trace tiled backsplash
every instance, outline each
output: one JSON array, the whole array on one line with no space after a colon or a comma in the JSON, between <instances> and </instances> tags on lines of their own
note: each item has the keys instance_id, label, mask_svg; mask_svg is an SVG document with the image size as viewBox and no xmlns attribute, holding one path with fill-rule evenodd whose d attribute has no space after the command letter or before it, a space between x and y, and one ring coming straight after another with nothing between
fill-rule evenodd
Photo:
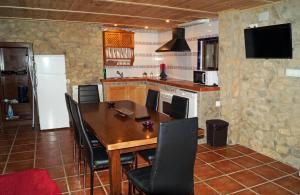
<instances>
[{"instance_id":1,"label":"tiled backsplash","mask_svg":"<svg viewBox=\"0 0 300 195\"><path fill-rule=\"evenodd\" d=\"M133 66L106 67L107 71L107 77L119 77L116 73L117 70L123 72L125 77L141 77L145 71L149 76L152 71L154 76L158 76L160 72L159 68L159 64L164 63L167 65L166 71L169 77L181 79L186 80L192 80L193 71L197 66L197 40L201 38L211 37L218 36L218 21L211 21L210 23L206 23L188 27L185 28L185 36L188 43L191 49L191 52L176 52L156 53L155 50L160 46L168 41L172 38L172 31L159 32L137 31L135 33L135 60Z\"/></svg>"}]
</instances>

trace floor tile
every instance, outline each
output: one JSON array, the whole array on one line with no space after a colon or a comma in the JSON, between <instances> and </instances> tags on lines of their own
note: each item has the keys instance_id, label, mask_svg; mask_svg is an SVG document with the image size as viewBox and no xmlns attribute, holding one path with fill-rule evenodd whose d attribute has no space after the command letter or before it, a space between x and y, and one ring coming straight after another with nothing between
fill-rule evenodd
<instances>
[{"instance_id":1,"label":"floor tile","mask_svg":"<svg viewBox=\"0 0 300 195\"><path fill-rule=\"evenodd\" d=\"M75 191L83 189L81 188L81 184L80 179L76 176L74 177L67 177L67 179L70 191Z\"/></svg>"},{"instance_id":2,"label":"floor tile","mask_svg":"<svg viewBox=\"0 0 300 195\"><path fill-rule=\"evenodd\" d=\"M265 163L269 163L275 161L275 160L262 154L258 153L255 153L248 155L251 156L251 157L256 159L260 161Z\"/></svg>"},{"instance_id":3,"label":"floor tile","mask_svg":"<svg viewBox=\"0 0 300 195\"><path fill-rule=\"evenodd\" d=\"M273 183L276 183L285 188L290 189L288 190L292 191L297 194L300 194L300 180L294 177L290 176L286 177L273 181L275 182Z\"/></svg>"},{"instance_id":4,"label":"floor tile","mask_svg":"<svg viewBox=\"0 0 300 195\"><path fill-rule=\"evenodd\" d=\"M197 158L202 160L207 163L211 163L214 162L225 159L221 156L213 152L205 152L207 153L203 153L197 154Z\"/></svg>"},{"instance_id":5,"label":"floor tile","mask_svg":"<svg viewBox=\"0 0 300 195\"><path fill-rule=\"evenodd\" d=\"M16 139L14 143L14 145L22 145L31 144L35 144L35 138L28 138L24 139L20 138L22 139Z\"/></svg>"},{"instance_id":6,"label":"floor tile","mask_svg":"<svg viewBox=\"0 0 300 195\"><path fill-rule=\"evenodd\" d=\"M63 157L64 164L67 164L74 163L74 160L73 153L71 154L61 156ZM76 160L77 162L77 159Z\"/></svg>"},{"instance_id":7,"label":"floor tile","mask_svg":"<svg viewBox=\"0 0 300 195\"><path fill-rule=\"evenodd\" d=\"M199 166L207 164L203 161L197 158L195 160L194 166Z\"/></svg>"},{"instance_id":8,"label":"floor tile","mask_svg":"<svg viewBox=\"0 0 300 195\"><path fill-rule=\"evenodd\" d=\"M203 183L197 183L195 184L194 185L194 195L218 195L218 193L212 189L212 188L207 185Z\"/></svg>"},{"instance_id":9,"label":"floor tile","mask_svg":"<svg viewBox=\"0 0 300 195\"><path fill-rule=\"evenodd\" d=\"M41 150L37 150L36 153L36 158L41 158L50 159L55 158L59 156L60 156L60 151L58 147L57 149Z\"/></svg>"},{"instance_id":10,"label":"floor tile","mask_svg":"<svg viewBox=\"0 0 300 195\"><path fill-rule=\"evenodd\" d=\"M226 174L229 174L230 173L239 171L243 169L245 169L229 160L223 160L225 161L220 161L210 164L222 172Z\"/></svg>"},{"instance_id":11,"label":"floor tile","mask_svg":"<svg viewBox=\"0 0 300 195\"><path fill-rule=\"evenodd\" d=\"M237 151L231 148L227 148L223 149L214 151L216 153L226 158L234 158L244 155L244 154Z\"/></svg>"},{"instance_id":12,"label":"floor tile","mask_svg":"<svg viewBox=\"0 0 300 195\"><path fill-rule=\"evenodd\" d=\"M256 195L256 193L252 191L248 190L244 190L236 193L233 194L236 195Z\"/></svg>"},{"instance_id":13,"label":"floor tile","mask_svg":"<svg viewBox=\"0 0 300 195\"><path fill-rule=\"evenodd\" d=\"M290 166L285 164L278 161L275 162L268 165L276 168L287 173L291 174L297 172L298 170Z\"/></svg>"},{"instance_id":14,"label":"floor tile","mask_svg":"<svg viewBox=\"0 0 300 195\"><path fill-rule=\"evenodd\" d=\"M94 176L94 187L98 187L102 185L99 180L97 176L97 174L95 171ZM86 184L85 182L86 188L90 188L90 174L86 174ZM81 187L84 188L84 178L83 173L80 177ZM78 178L77 175L76 178Z\"/></svg>"},{"instance_id":15,"label":"floor tile","mask_svg":"<svg viewBox=\"0 0 300 195\"><path fill-rule=\"evenodd\" d=\"M255 151L251 149L240 145L235 145L237 146L233 147L233 149L245 154L250 154L255 152Z\"/></svg>"},{"instance_id":16,"label":"floor tile","mask_svg":"<svg viewBox=\"0 0 300 195\"><path fill-rule=\"evenodd\" d=\"M288 191L272 183L266 183L268 184L264 184L253 188L251 189L253 190L257 193L261 195L286 195L293 194Z\"/></svg>"},{"instance_id":17,"label":"floor tile","mask_svg":"<svg viewBox=\"0 0 300 195\"><path fill-rule=\"evenodd\" d=\"M230 178L226 176L222 176L211 180L206 181L207 184L211 187L216 190L220 193L225 194L232 193L239 190L243 189L243 186L236 182Z\"/></svg>"},{"instance_id":18,"label":"floor tile","mask_svg":"<svg viewBox=\"0 0 300 195\"><path fill-rule=\"evenodd\" d=\"M48 159L36 159L36 164L35 164L37 168L44 168L57 166L62 165L62 163L59 157L58 158Z\"/></svg>"},{"instance_id":19,"label":"floor tile","mask_svg":"<svg viewBox=\"0 0 300 195\"><path fill-rule=\"evenodd\" d=\"M221 176L222 174L219 170L209 165L205 165L203 166L199 166L195 167L194 172L195 175L201 179L201 181L216 177Z\"/></svg>"},{"instance_id":20,"label":"floor tile","mask_svg":"<svg viewBox=\"0 0 300 195\"><path fill-rule=\"evenodd\" d=\"M5 165L5 163L0 163L0 175L1 175Z\"/></svg>"},{"instance_id":21,"label":"floor tile","mask_svg":"<svg viewBox=\"0 0 300 195\"><path fill-rule=\"evenodd\" d=\"M76 164L70 163L72 164L65 164L64 166L66 171L66 175L69 176L74 176L78 175L78 166Z\"/></svg>"},{"instance_id":22,"label":"floor tile","mask_svg":"<svg viewBox=\"0 0 300 195\"><path fill-rule=\"evenodd\" d=\"M237 181L242 184L248 187L251 187L262 183L267 181L258 175L248 170L245 170L240 172L234 173L230 175L229 176Z\"/></svg>"},{"instance_id":23,"label":"floor tile","mask_svg":"<svg viewBox=\"0 0 300 195\"><path fill-rule=\"evenodd\" d=\"M46 168L46 169L49 173L50 177L53 179L61 178L65 177L63 166L55 166L57 167Z\"/></svg>"},{"instance_id":24,"label":"floor tile","mask_svg":"<svg viewBox=\"0 0 300 195\"><path fill-rule=\"evenodd\" d=\"M28 144L26 145L14 145L12 149L11 153L23 152L30 151L34 151L35 149L35 144Z\"/></svg>"},{"instance_id":25,"label":"floor tile","mask_svg":"<svg viewBox=\"0 0 300 195\"><path fill-rule=\"evenodd\" d=\"M206 147L205 147L201 145L203 144L197 146L197 153L200 153L209 151L211 150Z\"/></svg>"},{"instance_id":26,"label":"floor tile","mask_svg":"<svg viewBox=\"0 0 300 195\"><path fill-rule=\"evenodd\" d=\"M107 170L103 171L97 173L102 183L102 185L106 185L109 184L109 171Z\"/></svg>"},{"instance_id":27,"label":"floor tile","mask_svg":"<svg viewBox=\"0 0 300 195\"><path fill-rule=\"evenodd\" d=\"M8 155L0 155L0 163L2 163L6 162Z\"/></svg>"},{"instance_id":28,"label":"floor tile","mask_svg":"<svg viewBox=\"0 0 300 195\"><path fill-rule=\"evenodd\" d=\"M9 162L19 161L26 160L34 159L34 151L28 151L30 152L14 153L10 154L9 157Z\"/></svg>"},{"instance_id":29,"label":"floor tile","mask_svg":"<svg viewBox=\"0 0 300 195\"><path fill-rule=\"evenodd\" d=\"M263 163L252 158L247 156L241 156L243 157L239 157L231 160L233 161L241 166L246 168L250 168L258 166L263 164Z\"/></svg>"},{"instance_id":30,"label":"floor tile","mask_svg":"<svg viewBox=\"0 0 300 195\"><path fill-rule=\"evenodd\" d=\"M68 190L66 178L60 178L62 179L58 179L54 180L61 191L63 193L68 192Z\"/></svg>"},{"instance_id":31,"label":"floor tile","mask_svg":"<svg viewBox=\"0 0 300 195\"><path fill-rule=\"evenodd\" d=\"M267 165L264 165L259 167L253 168L250 170L254 172L255 172L255 173L260 175L267 179L272 180L283 176L287 174L283 172L282 172Z\"/></svg>"},{"instance_id":32,"label":"floor tile","mask_svg":"<svg viewBox=\"0 0 300 195\"><path fill-rule=\"evenodd\" d=\"M33 167L33 161L35 160L28 160L24 161L10 162L8 162L5 173L10 173L14 172L21 171L28 169L32 169Z\"/></svg>"},{"instance_id":33,"label":"floor tile","mask_svg":"<svg viewBox=\"0 0 300 195\"><path fill-rule=\"evenodd\" d=\"M96 195L106 195L106 194L103 188L101 187L96 187L95 189L94 187L93 194ZM90 190L88 188L86 191L86 194L90 194Z\"/></svg>"}]
</instances>

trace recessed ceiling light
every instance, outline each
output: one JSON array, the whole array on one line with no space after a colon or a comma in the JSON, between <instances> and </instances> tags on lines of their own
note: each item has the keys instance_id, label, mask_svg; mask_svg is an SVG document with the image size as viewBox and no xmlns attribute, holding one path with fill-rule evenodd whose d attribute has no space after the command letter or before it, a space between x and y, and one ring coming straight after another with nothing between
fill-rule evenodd
<instances>
[{"instance_id":1,"label":"recessed ceiling light","mask_svg":"<svg viewBox=\"0 0 300 195\"><path fill-rule=\"evenodd\" d=\"M118 24L114 24L115 27L119 25Z\"/></svg>"},{"instance_id":2,"label":"recessed ceiling light","mask_svg":"<svg viewBox=\"0 0 300 195\"><path fill-rule=\"evenodd\" d=\"M166 23L170 23L170 20L168 19L165 20Z\"/></svg>"},{"instance_id":3,"label":"recessed ceiling light","mask_svg":"<svg viewBox=\"0 0 300 195\"><path fill-rule=\"evenodd\" d=\"M147 29L150 27L146 26L143 28Z\"/></svg>"}]
</instances>

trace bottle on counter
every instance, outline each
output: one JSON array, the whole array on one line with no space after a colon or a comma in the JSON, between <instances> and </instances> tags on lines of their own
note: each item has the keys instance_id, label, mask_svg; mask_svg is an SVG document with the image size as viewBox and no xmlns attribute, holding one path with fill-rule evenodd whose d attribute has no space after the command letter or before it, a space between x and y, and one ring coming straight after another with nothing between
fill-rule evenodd
<instances>
[{"instance_id":1,"label":"bottle on counter","mask_svg":"<svg viewBox=\"0 0 300 195\"><path fill-rule=\"evenodd\" d=\"M104 67L103 72L103 78L106 79L107 78L106 73L106 69Z\"/></svg>"}]
</instances>

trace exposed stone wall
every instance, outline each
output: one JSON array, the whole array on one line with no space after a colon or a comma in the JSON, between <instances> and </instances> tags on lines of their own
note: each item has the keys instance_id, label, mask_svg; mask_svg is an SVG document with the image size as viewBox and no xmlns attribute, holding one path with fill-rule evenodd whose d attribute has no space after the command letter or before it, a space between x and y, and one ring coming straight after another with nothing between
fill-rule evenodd
<instances>
[{"instance_id":1,"label":"exposed stone wall","mask_svg":"<svg viewBox=\"0 0 300 195\"><path fill-rule=\"evenodd\" d=\"M221 13L219 19L220 51L220 67L219 71L221 92L221 110L222 118L230 122L229 143L239 143L271 157L289 164L297 168L300 168L300 78L284 76L286 68L295 68L300 69L300 0L286 0L276 4L242 11L230 11ZM285 23L292 23L293 51L293 59L288 60L280 59L267 60L261 59L246 59L244 45L244 29L255 22L260 26L271 25ZM258 17L259 13L268 11L270 16L268 21L259 22Z\"/></svg>"},{"instance_id":2,"label":"exposed stone wall","mask_svg":"<svg viewBox=\"0 0 300 195\"><path fill-rule=\"evenodd\" d=\"M4 42L29 42L33 43L34 54L65 54L66 58L66 73L67 77L70 81L69 90L71 85L94 83L99 83L99 80L102 76L103 59L102 44L102 33L100 25L94 24L63 22L45 21L21 20L4 20L0 19L0 41Z\"/></svg>"}]
</instances>

